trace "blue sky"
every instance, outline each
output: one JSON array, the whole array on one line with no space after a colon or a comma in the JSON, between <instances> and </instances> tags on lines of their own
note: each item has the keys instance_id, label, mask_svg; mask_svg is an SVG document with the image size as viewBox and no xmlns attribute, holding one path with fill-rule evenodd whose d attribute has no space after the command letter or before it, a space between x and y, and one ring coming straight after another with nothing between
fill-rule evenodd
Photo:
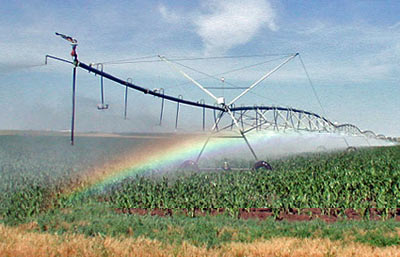
<instances>
[{"instance_id":1,"label":"blue sky","mask_svg":"<svg viewBox=\"0 0 400 257\"><path fill-rule=\"evenodd\" d=\"M54 35L56 31L73 36L79 40L78 52L80 60L87 63L103 62L162 54L167 57L182 56L199 57L293 53L299 52L307 68L324 110L318 105L298 58L292 61L257 87L254 94L244 97L238 104L280 105L303 109L326 115L328 119L341 123L353 123L363 129L369 129L391 136L400 136L399 68L400 46L400 1L312 1L272 0L226 1L206 0L205 1L3 1L0 11L0 107L3 111L0 117L0 129L45 129L56 130L69 129L71 102L71 66L53 61L46 66L42 65L46 53L69 59L70 45ZM130 91L129 100L128 120L123 120L123 88L110 82L105 81L106 101L111 106L108 111L97 111L96 106L100 101L99 78L79 70L78 81L77 129L81 131L160 131L157 126L160 104L160 100ZM132 77L134 83L150 88L164 87L168 93L176 96L182 94L185 99L213 101L169 67L165 62L122 65L105 65L105 70L123 78ZM207 74L217 74L228 70L263 61L273 57L225 60L210 60L183 63ZM285 59L280 59L267 64L226 76L225 80L239 86L247 86ZM181 126L187 129L200 124L200 111L182 107ZM175 104L167 104L164 129L173 129L176 108ZM231 99L238 91L215 92ZM219 81L201 80L206 85L220 85ZM203 75L186 69L194 78L201 79Z\"/></svg>"}]
</instances>

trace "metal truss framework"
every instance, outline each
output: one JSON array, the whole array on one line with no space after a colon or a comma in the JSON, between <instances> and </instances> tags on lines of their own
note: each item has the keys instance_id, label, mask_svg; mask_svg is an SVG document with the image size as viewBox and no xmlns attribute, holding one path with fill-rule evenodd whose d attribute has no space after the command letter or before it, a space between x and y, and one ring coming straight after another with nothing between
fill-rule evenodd
<instances>
[{"instance_id":1,"label":"metal truss framework","mask_svg":"<svg viewBox=\"0 0 400 257\"><path fill-rule=\"evenodd\" d=\"M71 127L71 145L74 141L75 102L76 68L78 67L101 77L101 94L102 106L104 106L103 78L109 79L125 87L125 105L124 116L126 120L127 106L127 98L128 88L157 97L161 98L162 102L161 106L160 125L162 121L164 105L165 100L177 103L176 126L178 125L179 105L183 104L199 108L203 108L203 131L205 128L205 109L211 109L214 113L214 124L212 127L208 138L204 144L197 158L196 163L198 162L210 139L221 132L235 129L237 133L236 137L243 138L250 150L256 161L260 162L248 140L246 134L252 131L272 130L277 132L296 131L334 133L345 135L364 137L367 141L371 138L395 142L395 139L376 134L369 130L363 131L356 126L351 124L336 124L321 116L315 113L297 109L283 107L265 106L247 106L235 107L235 102L280 68L298 55L298 53L292 55L272 70L268 72L248 87L226 105L224 97L217 97L183 71L179 70L174 64L163 56L159 56L161 60L165 61L208 95L216 101L215 105L206 104L204 100L198 102L186 100L181 96L176 97L165 94L163 89L150 89L139 86L132 83L132 79L123 80L103 71L103 65L88 65L78 60L76 52L77 41L72 44L73 50L73 62L57 57L49 55L46 56L46 65L48 58L73 64L73 96L72 103L73 109ZM223 116L228 116L230 119L230 123L222 125L221 121Z\"/></svg>"},{"instance_id":2,"label":"metal truss framework","mask_svg":"<svg viewBox=\"0 0 400 257\"><path fill-rule=\"evenodd\" d=\"M231 108L231 110L236 117L241 128L245 133L255 130L259 131L262 130L285 131L291 130L292 131L320 132L344 134L354 136L363 136L370 138L392 140L382 135L378 135L369 130L364 131L352 124L336 124L317 114L310 112L291 108L268 106L254 106L250 107L244 106L243 107Z\"/></svg>"}]
</instances>

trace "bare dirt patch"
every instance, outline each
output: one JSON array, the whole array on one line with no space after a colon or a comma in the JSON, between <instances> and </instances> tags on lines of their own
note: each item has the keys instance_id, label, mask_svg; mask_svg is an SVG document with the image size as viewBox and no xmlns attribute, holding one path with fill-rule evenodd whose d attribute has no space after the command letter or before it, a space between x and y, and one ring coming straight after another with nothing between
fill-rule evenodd
<instances>
[{"instance_id":1,"label":"bare dirt patch","mask_svg":"<svg viewBox=\"0 0 400 257\"><path fill-rule=\"evenodd\" d=\"M336 208L325 209L317 208L308 208L298 209L292 208L285 211L275 211L271 208L251 208L247 209L239 209L238 218L243 219L258 219L263 220L268 218L272 218L279 221L283 220L290 221L309 221L318 219L329 223L341 220L361 220L365 218L372 220L381 220L390 218L394 218L396 221L400 221L400 207L386 214L383 210L373 208L361 210L347 209L343 210ZM181 210L161 209L154 209L130 208L128 209L116 209L117 214L118 213L142 215L161 216L162 217L183 214L189 216L194 216L198 217L208 215L214 216L223 214L227 211L222 208L218 209L196 209L193 211L189 211L185 209Z\"/></svg>"}]
</instances>

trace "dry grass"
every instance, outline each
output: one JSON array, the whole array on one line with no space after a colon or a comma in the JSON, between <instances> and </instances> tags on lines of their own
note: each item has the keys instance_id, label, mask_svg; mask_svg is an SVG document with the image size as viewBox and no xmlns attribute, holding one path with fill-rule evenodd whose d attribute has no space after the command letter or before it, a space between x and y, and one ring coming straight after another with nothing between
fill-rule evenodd
<instances>
[{"instance_id":1,"label":"dry grass","mask_svg":"<svg viewBox=\"0 0 400 257\"><path fill-rule=\"evenodd\" d=\"M232 243L217 249L208 249L193 246L185 243L181 245L170 245L164 246L159 242L146 239L116 238L99 236L88 238L81 235L55 235L43 233L28 232L26 229L35 228L35 224L30 224L22 227L13 228L0 225L0 256L115 256L209 256L273 256L292 257L309 256L313 257L328 256L400 256L400 246L395 246L383 248L377 248L360 244L352 243L344 244L340 242L332 241L325 239L312 239L278 238L266 241L261 241L253 243Z\"/></svg>"}]
</instances>

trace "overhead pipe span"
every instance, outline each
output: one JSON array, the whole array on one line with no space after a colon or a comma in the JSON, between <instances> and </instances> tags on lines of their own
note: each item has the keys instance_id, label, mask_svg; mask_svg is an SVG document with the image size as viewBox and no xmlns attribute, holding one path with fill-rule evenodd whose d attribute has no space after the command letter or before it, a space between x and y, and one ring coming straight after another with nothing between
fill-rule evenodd
<instances>
[{"instance_id":1,"label":"overhead pipe span","mask_svg":"<svg viewBox=\"0 0 400 257\"><path fill-rule=\"evenodd\" d=\"M234 107L234 105L213 105L205 104L204 101L196 102L183 99L182 98L164 94L164 92L161 92L142 87L134 84L130 81L123 80L101 70L95 68L82 62L73 62L49 55L46 55L46 65L48 58L69 63L88 71L106 78L119 84L138 91L177 103L197 107L211 109L217 111L221 111L221 113L225 113L229 111L234 112L252 111L263 110L267 111L272 110L302 114L312 116L329 124L329 126L333 127L336 132L347 132L351 134L351 130L363 135L385 140L395 141L383 135L378 135L372 131L368 130L364 131L352 124L335 124L326 118L311 112L298 109L272 106L248 106Z\"/></svg>"},{"instance_id":2,"label":"overhead pipe span","mask_svg":"<svg viewBox=\"0 0 400 257\"><path fill-rule=\"evenodd\" d=\"M215 110L224 111L226 110L222 107L210 105L186 100L176 97L160 93L147 88L144 88L127 81L125 81L105 72L92 67L92 66L86 64L82 62L78 62L78 67L88 71L104 77L119 84L126 86L130 88L145 93L143 94L147 94L166 99L171 101L184 104L198 107L202 107Z\"/></svg>"}]
</instances>

